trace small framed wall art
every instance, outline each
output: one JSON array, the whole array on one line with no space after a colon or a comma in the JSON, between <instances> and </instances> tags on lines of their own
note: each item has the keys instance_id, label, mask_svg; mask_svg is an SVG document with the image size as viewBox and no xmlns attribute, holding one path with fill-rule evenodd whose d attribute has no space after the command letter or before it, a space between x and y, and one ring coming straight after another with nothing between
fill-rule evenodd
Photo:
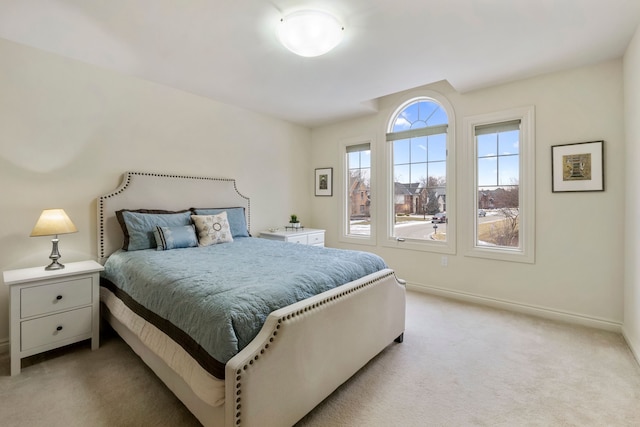
<instances>
[{"instance_id":1,"label":"small framed wall art","mask_svg":"<svg viewBox=\"0 0 640 427\"><path fill-rule=\"evenodd\" d=\"M603 147L604 141L595 141L591 142L577 143L552 146L552 192L573 192L596 191L604 191L604 164Z\"/></svg>"},{"instance_id":2,"label":"small framed wall art","mask_svg":"<svg viewBox=\"0 0 640 427\"><path fill-rule=\"evenodd\" d=\"M315 196L332 196L332 172L333 168L316 168L315 171Z\"/></svg>"}]
</instances>

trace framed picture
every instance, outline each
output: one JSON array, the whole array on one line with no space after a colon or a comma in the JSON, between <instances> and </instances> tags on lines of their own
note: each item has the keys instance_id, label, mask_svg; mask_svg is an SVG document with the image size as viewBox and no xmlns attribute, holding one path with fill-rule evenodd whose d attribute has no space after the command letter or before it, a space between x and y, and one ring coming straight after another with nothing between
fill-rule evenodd
<instances>
[{"instance_id":1,"label":"framed picture","mask_svg":"<svg viewBox=\"0 0 640 427\"><path fill-rule=\"evenodd\" d=\"M315 171L315 196L332 196L332 172L333 168L316 168Z\"/></svg>"},{"instance_id":2,"label":"framed picture","mask_svg":"<svg viewBox=\"0 0 640 427\"><path fill-rule=\"evenodd\" d=\"M604 191L604 176L603 141L587 142L552 146L552 192Z\"/></svg>"}]
</instances>

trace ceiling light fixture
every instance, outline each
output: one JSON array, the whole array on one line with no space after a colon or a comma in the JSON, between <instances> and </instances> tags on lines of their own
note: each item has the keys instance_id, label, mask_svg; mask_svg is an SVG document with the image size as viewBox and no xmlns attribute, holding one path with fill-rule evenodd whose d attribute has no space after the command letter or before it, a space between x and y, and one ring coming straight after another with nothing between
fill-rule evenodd
<instances>
[{"instance_id":1,"label":"ceiling light fixture","mask_svg":"<svg viewBox=\"0 0 640 427\"><path fill-rule=\"evenodd\" d=\"M277 32L279 40L286 48L300 56L309 57L313 57L322 55L330 51L339 44L343 36L344 28L335 17L326 12L315 10L305 10L292 13L282 18L279 26Z\"/></svg>"}]
</instances>

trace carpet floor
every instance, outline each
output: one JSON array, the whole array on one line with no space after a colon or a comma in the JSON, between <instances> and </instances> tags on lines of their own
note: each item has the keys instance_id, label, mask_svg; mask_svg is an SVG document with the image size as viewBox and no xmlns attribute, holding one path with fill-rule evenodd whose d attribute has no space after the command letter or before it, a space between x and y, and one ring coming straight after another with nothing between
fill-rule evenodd
<instances>
[{"instance_id":1,"label":"carpet floor","mask_svg":"<svg viewBox=\"0 0 640 427\"><path fill-rule=\"evenodd\" d=\"M640 368L620 334L553 321L408 291L406 331L403 344L393 343L299 422L297 427L482 426L640 426ZM20 376L9 377L9 354L0 354L0 425L37 427L110 426L199 426L198 422L127 346L120 338L107 330L103 333L100 349L92 352L88 341L24 359Z\"/></svg>"}]
</instances>

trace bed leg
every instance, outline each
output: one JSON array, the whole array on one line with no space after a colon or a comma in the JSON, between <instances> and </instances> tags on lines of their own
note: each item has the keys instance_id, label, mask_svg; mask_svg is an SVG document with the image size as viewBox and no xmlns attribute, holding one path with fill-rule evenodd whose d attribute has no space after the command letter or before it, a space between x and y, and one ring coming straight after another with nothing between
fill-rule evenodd
<instances>
[{"instance_id":1,"label":"bed leg","mask_svg":"<svg viewBox=\"0 0 640 427\"><path fill-rule=\"evenodd\" d=\"M404 333L403 333L397 337L394 341L398 343L402 343L404 338Z\"/></svg>"}]
</instances>

